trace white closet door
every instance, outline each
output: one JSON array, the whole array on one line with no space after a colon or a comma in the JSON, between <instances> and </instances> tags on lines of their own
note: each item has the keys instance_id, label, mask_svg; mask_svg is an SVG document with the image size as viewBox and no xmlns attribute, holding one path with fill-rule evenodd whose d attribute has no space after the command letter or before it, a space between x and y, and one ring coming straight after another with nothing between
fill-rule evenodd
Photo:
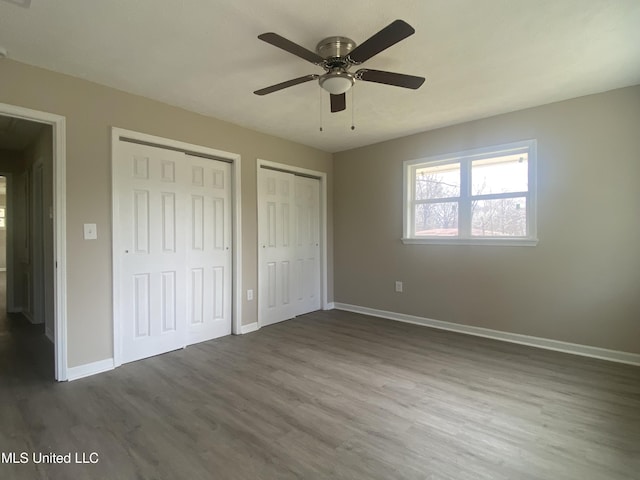
<instances>
[{"instance_id":1,"label":"white closet door","mask_svg":"<svg viewBox=\"0 0 640 480\"><path fill-rule=\"evenodd\" d=\"M187 172L184 153L125 142L119 142L116 159L119 212L118 234L122 250L114 261L120 261L120 319L122 339L122 361L129 362L184 347L186 343L186 300L187 284L185 264L185 228L180 225L186 214L184 188Z\"/></svg>"},{"instance_id":2,"label":"white closet door","mask_svg":"<svg viewBox=\"0 0 640 480\"><path fill-rule=\"evenodd\" d=\"M118 201L119 225L114 225L121 251L115 253L114 262L119 262L119 313L123 363L163 353L231 333L231 218L230 165L224 162L189 156L181 152L120 141L114 159Z\"/></svg>"},{"instance_id":3,"label":"white closet door","mask_svg":"<svg viewBox=\"0 0 640 480\"><path fill-rule=\"evenodd\" d=\"M317 179L295 176L295 221L293 254L295 314L300 315L319 310L321 306L320 293L320 196L320 181Z\"/></svg>"},{"instance_id":4,"label":"white closet door","mask_svg":"<svg viewBox=\"0 0 640 480\"><path fill-rule=\"evenodd\" d=\"M294 188L294 174L264 169L260 169L258 177L258 196L259 260L259 296L260 321L263 326L289 319L295 316L295 306L292 295L292 282L293 278L292 263L293 257L291 253L293 246Z\"/></svg>"},{"instance_id":5,"label":"white closet door","mask_svg":"<svg viewBox=\"0 0 640 480\"><path fill-rule=\"evenodd\" d=\"M188 343L191 344L231 334L231 217L230 164L223 162L187 156L189 167L189 190L187 222L187 264L188 290L187 297Z\"/></svg>"}]
</instances>

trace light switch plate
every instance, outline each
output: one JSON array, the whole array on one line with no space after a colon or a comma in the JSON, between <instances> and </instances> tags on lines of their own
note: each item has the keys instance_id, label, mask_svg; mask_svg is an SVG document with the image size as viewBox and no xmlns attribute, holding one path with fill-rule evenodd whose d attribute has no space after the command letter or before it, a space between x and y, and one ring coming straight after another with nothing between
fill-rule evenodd
<instances>
[{"instance_id":1,"label":"light switch plate","mask_svg":"<svg viewBox=\"0 0 640 480\"><path fill-rule=\"evenodd\" d=\"M93 240L97 239L97 225L95 224L84 224L84 239L87 240Z\"/></svg>"}]
</instances>

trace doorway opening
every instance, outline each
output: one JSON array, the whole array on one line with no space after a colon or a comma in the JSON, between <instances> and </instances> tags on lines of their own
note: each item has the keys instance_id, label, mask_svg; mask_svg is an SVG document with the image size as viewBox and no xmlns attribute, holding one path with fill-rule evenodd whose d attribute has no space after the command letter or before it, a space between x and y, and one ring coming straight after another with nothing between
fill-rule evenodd
<instances>
[{"instance_id":1,"label":"doorway opening","mask_svg":"<svg viewBox=\"0 0 640 480\"><path fill-rule=\"evenodd\" d=\"M11 365L13 377L17 375L28 378L32 375L52 379L56 377L55 364L54 250L53 205L53 126L4 115L0 115L0 220L0 348L5 359L4 365Z\"/></svg>"},{"instance_id":2,"label":"doorway opening","mask_svg":"<svg viewBox=\"0 0 640 480\"><path fill-rule=\"evenodd\" d=\"M66 120L63 116L12 105L0 103L0 129L2 138L0 172L7 180L7 206L6 210L7 244L7 284L6 288L7 310L11 315L27 317L31 314L32 325L47 332L49 336L40 335L39 339L53 349L55 380L68 381L67 356L66 271ZM24 173L25 158L19 154L27 148L14 144L30 134L23 131L38 130L35 138L31 137L27 144L40 138L40 150L32 148L33 162L27 162L29 173ZM16 244L15 235L27 236L21 231L31 229L31 238L39 238L33 242ZM17 278L19 256L28 261L28 268L22 268L22 278ZM21 195L25 202L11 203ZM17 289L26 283L30 287L23 290ZM17 372L10 366L12 376Z\"/></svg>"}]
</instances>

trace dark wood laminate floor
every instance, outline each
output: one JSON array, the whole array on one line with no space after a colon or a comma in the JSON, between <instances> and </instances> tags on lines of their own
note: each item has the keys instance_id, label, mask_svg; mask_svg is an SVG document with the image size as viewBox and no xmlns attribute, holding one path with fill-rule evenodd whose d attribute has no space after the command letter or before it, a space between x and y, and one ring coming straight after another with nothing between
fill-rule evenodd
<instances>
[{"instance_id":1,"label":"dark wood laminate floor","mask_svg":"<svg viewBox=\"0 0 640 480\"><path fill-rule=\"evenodd\" d=\"M98 452L100 462L94 465L0 465L0 478L5 479L380 479L554 479L640 479L640 368L562 354L337 311L315 313L247 335L223 338L124 366L108 373L68 383L54 383L46 369L36 368L24 359L16 362L10 334L0 338L0 452Z\"/></svg>"}]
</instances>

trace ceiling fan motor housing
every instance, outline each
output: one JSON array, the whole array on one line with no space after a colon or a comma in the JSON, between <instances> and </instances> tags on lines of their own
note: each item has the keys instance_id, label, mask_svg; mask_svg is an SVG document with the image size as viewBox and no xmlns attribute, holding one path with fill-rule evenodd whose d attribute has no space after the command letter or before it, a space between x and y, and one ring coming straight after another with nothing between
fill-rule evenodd
<instances>
[{"instance_id":1,"label":"ceiling fan motor housing","mask_svg":"<svg viewBox=\"0 0 640 480\"><path fill-rule=\"evenodd\" d=\"M352 40L346 37L338 36L331 37L328 37L320 41L316 46L316 50L319 55L326 60L336 59L345 57L356 47L356 43Z\"/></svg>"}]
</instances>

